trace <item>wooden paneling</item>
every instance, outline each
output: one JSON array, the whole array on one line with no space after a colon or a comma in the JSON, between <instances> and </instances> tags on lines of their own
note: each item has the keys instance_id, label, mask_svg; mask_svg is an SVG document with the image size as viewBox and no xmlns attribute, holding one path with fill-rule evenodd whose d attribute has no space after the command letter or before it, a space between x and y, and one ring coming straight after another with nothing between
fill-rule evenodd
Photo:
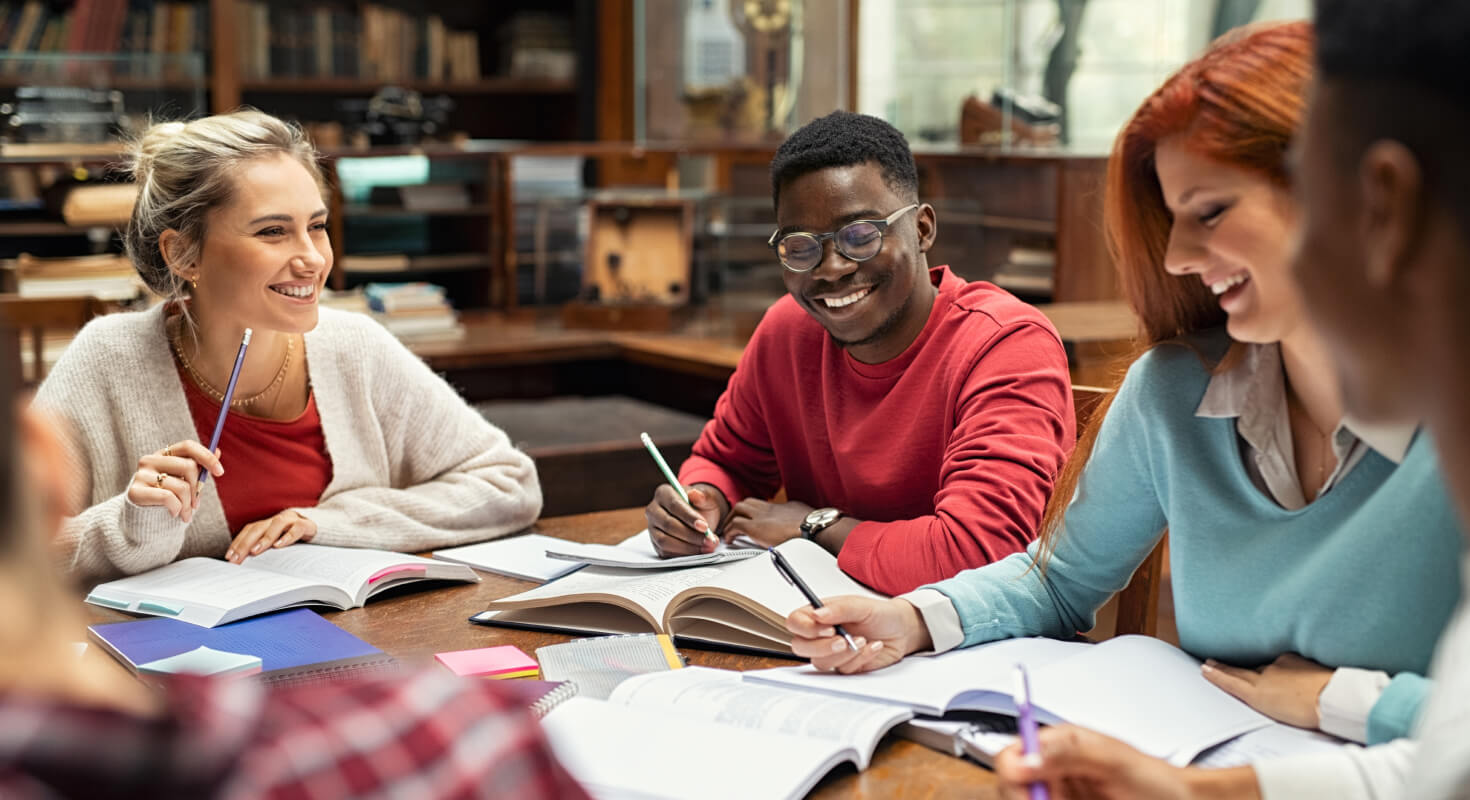
<instances>
[{"instance_id":1,"label":"wooden paneling","mask_svg":"<svg viewBox=\"0 0 1470 800\"><path fill-rule=\"evenodd\" d=\"M1055 285L1053 299L1058 302L1114 299L1121 296L1116 273L1107 251L1102 227L1103 193L1106 168L1106 159L1070 159L1061 163L1056 218L1065 221L1057 230Z\"/></svg>"}]
</instances>

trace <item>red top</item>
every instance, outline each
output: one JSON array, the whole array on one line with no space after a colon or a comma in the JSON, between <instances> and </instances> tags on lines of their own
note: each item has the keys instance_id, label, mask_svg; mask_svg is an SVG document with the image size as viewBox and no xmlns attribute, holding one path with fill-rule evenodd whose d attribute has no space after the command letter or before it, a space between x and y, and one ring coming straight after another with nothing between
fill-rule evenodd
<instances>
[{"instance_id":1,"label":"red top","mask_svg":"<svg viewBox=\"0 0 1470 800\"><path fill-rule=\"evenodd\" d=\"M768 498L784 485L788 498L817 507L831 506L863 522L848 537L837 559L843 571L880 592L898 594L1021 551L1033 539L1057 473L1076 440L1067 358L1057 332L1040 312L987 282L967 282L939 266L929 275L939 291L923 331L902 354L884 363L869 365L854 360L788 295L766 313L679 477L685 485L702 482L718 486L732 504L749 496Z\"/></svg>"},{"instance_id":2,"label":"red top","mask_svg":"<svg viewBox=\"0 0 1470 800\"><path fill-rule=\"evenodd\" d=\"M294 420L278 421L250 416L239 411L231 411L225 424L219 445L225 474L218 478L210 476L209 481L215 481L229 529L233 536L250 523L268 518L285 509L316 506L332 478L333 470L313 392L304 411ZM180 370L181 378L199 440L207 448L221 405L202 391Z\"/></svg>"}]
</instances>

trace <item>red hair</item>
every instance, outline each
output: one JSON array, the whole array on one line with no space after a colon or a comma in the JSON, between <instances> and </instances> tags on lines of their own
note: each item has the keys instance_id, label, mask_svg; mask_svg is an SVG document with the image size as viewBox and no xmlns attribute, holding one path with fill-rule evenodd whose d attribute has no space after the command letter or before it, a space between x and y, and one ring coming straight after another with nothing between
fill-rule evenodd
<instances>
[{"instance_id":1,"label":"red hair","mask_svg":"<svg viewBox=\"0 0 1470 800\"><path fill-rule=\"evenodd\" d=\"M1183 67L1143 102L1116 139L1108 165L1104 206L1104 226L1109 251L1117 268L1123 292L1140 322L1140 335L1131 362L1156 345L1224 324L1226 315L1201 281L1172 276L1163 268L1173 218L1164 201L1154 162L1158 142L1176 135L1187 149L1221 163L1261 174L1275 184L1286 186L1285 155L1303 116L1306 89L1312 74L1313 31L1305 21L1249 27L1222 36L1201 56ZM1109 394L1058 477L1041 526L1043 565L1054 547L1060 523L1094 443ZM1122 383L1121 370L1112 388Z\"/></svg>"}]
</instances>

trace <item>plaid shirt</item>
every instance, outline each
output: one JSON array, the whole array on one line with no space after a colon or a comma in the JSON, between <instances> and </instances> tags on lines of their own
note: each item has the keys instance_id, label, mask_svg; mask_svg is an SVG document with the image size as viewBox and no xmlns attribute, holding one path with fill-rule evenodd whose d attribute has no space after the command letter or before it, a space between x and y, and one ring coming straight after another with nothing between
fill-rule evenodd
<instances>
[{"instance_id":1,"label":"plaid shirt","mask_svg":"<svg viewBox=\"0 0 1470 800\"><path fill-rule=\"evenodd\" d=\"M0 693L0 797L9 798L300 798L587 798L584 792L555 761L539 727L520 703L491 682L462 681L443 674L428 672L393 681L349 682L270 690L253 681L177 678L168 684L163 714L148 719L118 711L56 704L37 698Z\"/></svg>"}]
</instances>

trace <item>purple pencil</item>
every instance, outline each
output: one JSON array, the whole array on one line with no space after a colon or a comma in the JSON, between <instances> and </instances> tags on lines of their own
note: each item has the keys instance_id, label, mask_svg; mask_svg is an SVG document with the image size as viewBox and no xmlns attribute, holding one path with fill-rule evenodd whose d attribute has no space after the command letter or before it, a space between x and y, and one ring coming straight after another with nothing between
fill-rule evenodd
<instances>
[{"instance_id":1,"label":"purple pencil","mask_svg":"<svg viewBox=\"0 0 1470 800\"><path fill-rule=\"evenodd\" d=\"M1040 753L1038 729L1030 699L1029 680L1024 664L1017 664L1014 673L1015 684L1012 698L1018 710L1018 728L1024 754ZM1050 800L1049 791L1044 783L1036 782L1029 786L1029 800Z\"/></svg>"},{"instance_id":2,"label":"purple pencil","mask_svg":"<svg viewBox=\"0 0 1470 800\"><path fill-rule=\"evenodd\" d=\"M252 336L252 329L246 328L244 332L237 356L223 397L221 409L217 418L208 448L212 454L218 447L227 415L229 411L239 375L242 368L245 355ZM201 466L198 481L201 485L207 479L208 469Z\"/></svg>"}]
</instances>

